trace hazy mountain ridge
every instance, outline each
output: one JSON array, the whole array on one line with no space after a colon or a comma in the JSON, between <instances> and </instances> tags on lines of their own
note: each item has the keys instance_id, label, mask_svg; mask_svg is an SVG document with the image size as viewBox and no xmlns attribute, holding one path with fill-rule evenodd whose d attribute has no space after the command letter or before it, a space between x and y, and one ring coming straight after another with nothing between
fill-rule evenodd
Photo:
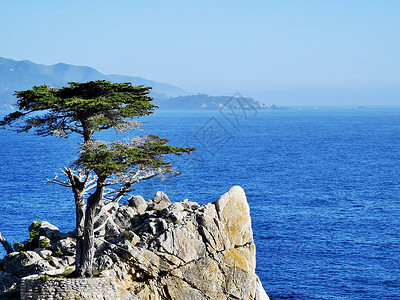
<instances>
[{"instance_id":1,"label":"hazy mountain ridge","mask_svg":"<svg viewBox=\"0 0 400 300\"><path fill-rule=\"evenodd\" d=\"M35 63L27 60L17 61L0 57L0 107L8 107L16 102L14 91L19 90L23 90L32 88L32 86L45 84L57 87L65 86L69 81L83 82L102 79L114 82L131 82L135 85L144 85L152 87L152 96L156 98L164 98L188 94L185 91L172 85L157 82L138 77L119 75L105 75L93 68L85 66L77 66L61 63L49 66Z\"/></svg>"},{"instance_id":2,"label":"hazy mountain ridge","mask_svg":"<svg viewBox=\"0 0 400 300\"><path fill-rule=\"evenodd\" d=\"M221 109L228 106L240 109L265 109L270 108L263 103L252 98L247 98L241 97L238 93L235 97L229 96L211 96L204 94L190 95L185 91L175 86L138 77L123 75L105 75L93 68L86 66L78 66L62 63L55 64L50 66L41 64L37 64L27 60L17 61L0 57L0 109L13 109L17 100L13 93L17 90L26 90L31 88L36 85L40 85L45 84L49 86L60 87L67 85L70 81L81 82L85 82L95 80L107 80L113 82L132 82L133 85L143 85L152 87L151 95L155 100L155 104L164 109L203 109L210 110ZM231 102L235 99L236 103Z\"/></svg>"}]
</instances>

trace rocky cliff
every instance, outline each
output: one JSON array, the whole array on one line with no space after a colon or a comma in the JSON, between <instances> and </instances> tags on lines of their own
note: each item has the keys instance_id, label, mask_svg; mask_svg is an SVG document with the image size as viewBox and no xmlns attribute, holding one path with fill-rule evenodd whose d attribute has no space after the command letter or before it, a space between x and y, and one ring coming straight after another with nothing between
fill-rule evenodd
<instances>
[{"instance_id":1,"label":"rocky cliff","mask_svg":"<svg viewBox=\"0 0 400 300\"><path fill-rule=\"evenodd\" d=\"M260 281L255 272L256 260L249 206L243 189L237 186L232 188L215 202L201 206L187 200L172 204L166 194L158 192L152 200L145 201L140 195L129 199L128 204L102 203L97 222L94 274L110 278L114 282L118 299L268 299ZM55 276L73 268L75 245L73 234L63 234L54 226L46 222L31 225L38 231L42 241L47 238L51 245L44 248L38 248L31 251L15 252L7 255L1 262L0 283L0 293L6 294L19 289L20 278L33 274Z\"/></svg>"}]
</instances>

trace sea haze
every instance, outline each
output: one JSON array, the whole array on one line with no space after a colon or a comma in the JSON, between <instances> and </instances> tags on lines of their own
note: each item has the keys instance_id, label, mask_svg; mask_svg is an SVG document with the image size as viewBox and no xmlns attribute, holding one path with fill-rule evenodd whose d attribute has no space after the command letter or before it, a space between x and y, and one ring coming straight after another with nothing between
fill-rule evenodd
<instances>
[{"instance_id":1,"label":"sea haze","mask_svg":"<svg viewBox=\"0 0 400 300\"><path fill-rule=\"evenodd\" d=\"M246 192L250 206L257 253L257 273L271 299L396 299L400 289L398 267L400 263L400 109L294 109L239 112L230 115L227 111L157 111L150 117L144 118L143 132L134 132L121 138L142 134L153 133L169 139L172 145L197 147L193 155L170 159L182 175L165 180L155 179L137 185L135 193L149 199L159 190L165 191L174 202L188 198L201 204L212 202L234 185L241 185ZM33 220L48 220L64 231L73 230L74 220L73 196L68 189L52 185L44 185L46 177L50 177L74 157L79 138L62 139L37 137L32 134L17 134L7 131L0 131L1 158L0 185L2 204L0 231L11 242L22 241L28 237L27 228ZM102 137L110 140L116 137L114 133L107 133Z\"/></svg>"}]
</instances>

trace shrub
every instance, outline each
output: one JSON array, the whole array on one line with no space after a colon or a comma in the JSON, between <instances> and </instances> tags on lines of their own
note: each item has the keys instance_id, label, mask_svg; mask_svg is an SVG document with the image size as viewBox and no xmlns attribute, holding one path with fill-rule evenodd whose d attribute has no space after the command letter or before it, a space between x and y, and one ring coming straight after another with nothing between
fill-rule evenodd
<instances>
[{"instance_id":1,"label":"shrub","mask_svg":"<svg viewBox=\"0 0 400 300\"><path fill-rule=\"evenodd\" d=\"M20 247L21 251L30 251L35 249L36 248L40 247L39 239L40 237L39 232L38 230L41 222L35 222L30 232L28 240L24 241L26 242L20 243L16 242L16 244ZM46 247L50 245L50 244L47 238L43 240L46 240L48 244Z\"/></svg>"},{"instance_id":2,"label":"shrub","mask_svg":"<svg viewBox=\"0 0 400 300\"><path fill-rule=\"evenodd\" d=\"M42 238L44 239L39 239L39 248L45 248L51 245L49 239L46 237Z\"/></svg>"},{"instance_id":3,"label":"shrub","mask_svg":"<svg viewBox=\"0 0 400 300\"><path fill-rule=\"evenodd\" d=\"M65 256L64 255L64 254L59 247L58 249L57 247L57 250L53 252L54 256L59 257Z\"/></svg>"},{"instance_id":4,"label":"shrub","mask_svg":"<svg viewBox=\"0 0 400 300\"><path fill-rule=\"evenodd\" d=\"M72 272L73 274L74 270L73 268L67 268L67 270L66 268L62 274L59 274L63 277L68 277Z\"/></svg>"},{"instance_id":5,"label":"shrub","mask_svg":"<svg viewBox=\"0 0 400 300\"><path fill-rule=\"evenodd\" d=\"M41 282L46 282L51 278L47 275L44 275L39 277L37 278L43 281Z\"/></svg>"}]
</instances>

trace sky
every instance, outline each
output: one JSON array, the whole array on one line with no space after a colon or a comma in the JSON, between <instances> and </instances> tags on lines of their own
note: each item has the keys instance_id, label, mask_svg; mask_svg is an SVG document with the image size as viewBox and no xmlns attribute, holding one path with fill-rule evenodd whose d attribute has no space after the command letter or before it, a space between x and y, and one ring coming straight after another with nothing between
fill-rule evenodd
<instances>
[{"instance_id":1,"label":"sky","mask_svg":"<svg viewBox=\"0 0 400 300\"><path fill-rule=\"evenodd\" d=\"M175 85L191 93L206 93L212 95L232 95L237 92L269 104L294 105L400 105L400 0L373 1L369 0L322 0L238 1L234 0L138 1L126 0L108 1L46 0L34 1L20 0L16 1L3 1L0 13L0 56L17 60L27 59L37 63L50 65L62 62L70 64L90 66L105 74L119 74L135 76Z\"/></svg>"}]
</instances>

